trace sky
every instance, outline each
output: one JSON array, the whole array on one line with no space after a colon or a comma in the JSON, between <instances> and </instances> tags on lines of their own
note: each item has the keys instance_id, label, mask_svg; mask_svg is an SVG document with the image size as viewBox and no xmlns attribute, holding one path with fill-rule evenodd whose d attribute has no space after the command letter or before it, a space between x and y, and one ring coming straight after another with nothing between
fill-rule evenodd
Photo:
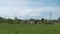
<instances>
[{"instance_id":1,"label":"sky","mask_svg":"<svg viewBox=\"0 0 60 34\"><path fill-rule=\"evenodd\" d=\"M0 0L0 16L6 18L12 18L16 17L22 19L27 19L31 18L38 19L45 18L46 19L50 19L50 10L52 13L52 19L56 19L60 17L60 0Z\"/></svg>"}]
</instances>

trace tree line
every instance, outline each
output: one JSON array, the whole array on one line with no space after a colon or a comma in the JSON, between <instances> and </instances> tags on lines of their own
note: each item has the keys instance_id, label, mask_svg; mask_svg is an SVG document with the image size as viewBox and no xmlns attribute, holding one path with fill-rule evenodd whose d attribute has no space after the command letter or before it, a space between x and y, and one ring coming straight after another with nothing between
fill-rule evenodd
<instances>
[{"instance_id":1,"label":"tree line","mask_svg":"<svg viewBox=\"0 0 60 34\"><path fill-rule=\"evenodd\" d=\"M1 17L0 18L0 24L51 24L60 23L60 18L57 19L59 20L48 20L43 18L41 19L35 19L31 18L27 20L18 19L16 16L14 19L8 18L8 19Z\"/></svg>"}]
</instances>

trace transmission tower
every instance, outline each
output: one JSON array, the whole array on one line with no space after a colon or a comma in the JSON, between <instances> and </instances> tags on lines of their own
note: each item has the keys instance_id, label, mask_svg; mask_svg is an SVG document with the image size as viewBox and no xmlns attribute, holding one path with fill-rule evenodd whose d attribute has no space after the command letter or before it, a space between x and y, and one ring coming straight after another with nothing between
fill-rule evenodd
<instances>
[{"instance_id":1,"label":"transmission tower","mask_svg":"<svg viewBox=\"0 0 60 34\"><path fill-rule=\"evenodd\" d=\"M52 18L52 11L50 11L50 21Z\"/></svg>"}]
</instances>

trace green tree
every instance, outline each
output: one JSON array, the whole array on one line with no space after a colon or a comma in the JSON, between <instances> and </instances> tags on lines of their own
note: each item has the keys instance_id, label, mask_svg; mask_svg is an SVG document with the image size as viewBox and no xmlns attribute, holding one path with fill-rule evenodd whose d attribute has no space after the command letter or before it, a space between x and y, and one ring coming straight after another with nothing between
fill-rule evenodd
<instances>
[{"instance_id":1,"label":"green tree","mask_svg":"<svg viewBox=\"0 0 60 34\"><path fill-rule=\"evenodd\" d=\"M22 20L17 18L16 16L14 20L15 24L19 24L23 21Z\"/></svg>"},{"instance_id":2,"label":"green tree","mask_svg":"<svg viewBox=\"0 0 60 34\"><path fill-rule=\"evenodd\" d=\"M8 18L6 21L6 23L13 24L14 24L14 21L12 19Z\"/></svg>"},{"instance_id":3,"label":"green tree","mask_svg":"<svg viewBox=\"0 0 60 34\"><path fill-rule=\"evenodd\" d=\"M4 23L5 18L1 17L0 18L0 23Z\"/></svg>"},{"instance_id":4,"label":"green tree","mask_svg":"<svg viewBox=\"0 0 60 34\"><path fill-rule=\"evenodd\" d=\"M44 21L44 18L42 18L41 21Z\"/></svg>"},{"instance_id":5,"label":"green tree","mask_svg":"<svg viewBox=\"0 0 60 34\"><path fill-rule=\"evenodd\" d=\"M57 19L60 21L60 18Z\"/></svg>"}]
</instances>

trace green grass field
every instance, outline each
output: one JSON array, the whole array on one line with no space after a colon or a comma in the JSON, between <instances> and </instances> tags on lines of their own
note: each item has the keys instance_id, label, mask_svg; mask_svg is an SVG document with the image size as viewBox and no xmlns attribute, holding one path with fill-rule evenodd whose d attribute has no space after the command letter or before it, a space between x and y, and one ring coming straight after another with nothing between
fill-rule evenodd
<instances>
[{"instance_id":1,"label":"green grass field","mask_svg":"<svg viewBox=\"0 0 60 34\"><path fill-rule=\"evenodd\" d=\"M47 25L41 24L42 25L38 24L34 24L36 25L32 24L34 25L30 24L0 24L0 34L60 34L60 24L51 25Z\"/></svg>"}]
</instances>

